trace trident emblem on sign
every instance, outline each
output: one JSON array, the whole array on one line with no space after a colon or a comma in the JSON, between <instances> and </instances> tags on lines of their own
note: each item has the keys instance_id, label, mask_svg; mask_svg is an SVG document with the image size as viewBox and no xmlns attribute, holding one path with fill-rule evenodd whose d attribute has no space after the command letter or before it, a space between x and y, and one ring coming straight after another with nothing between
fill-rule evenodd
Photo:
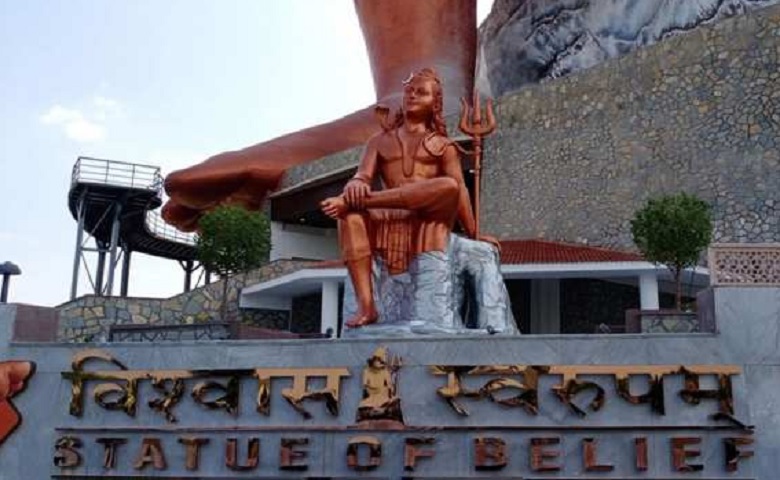
<instances>
[{"instance_id":1,"label":"trident emblem on sign","mask_svg":"<svg viewBox=\"0 0 780 480\"><path fill-rule=\"evenodd\" d=\"M474 193L474 213L476 234L478 239L480 232L480 202L481 180L482 146L483 138L489 135L495 130L496 124L493 108L493 99L488 99L486 103L486 110L483 118L479 94L475 89L472 104L470 106L465 98L461 98L461 110L459 126L460 131L472 138L473 148L473 152L466 152L473 155Z\"/></svg>"}]
</instances>

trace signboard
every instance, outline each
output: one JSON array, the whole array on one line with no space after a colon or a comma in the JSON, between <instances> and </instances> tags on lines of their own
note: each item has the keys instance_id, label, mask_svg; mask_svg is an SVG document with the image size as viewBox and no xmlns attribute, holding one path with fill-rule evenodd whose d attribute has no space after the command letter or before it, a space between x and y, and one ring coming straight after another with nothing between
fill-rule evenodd
<instances>
[{"instance_id":1,"label":"signboard","mask_svg":"<svg viewBox=\"0 0 780 480\"><path fill-rule=\"evenodd\" d=\"M71 369L61 373L69 397L62 406L69 420L53 428L53 478L271 478L611 478L678 479L751 478L753 428L740 416L733 389L742 369L732 365L427 365L408 362L379 345L361 368L321 364L313 354L310 367L253 366L239 369L172 370L131 367L104 351L84 350L73 356Z\"/></svg>"}]
</instances>

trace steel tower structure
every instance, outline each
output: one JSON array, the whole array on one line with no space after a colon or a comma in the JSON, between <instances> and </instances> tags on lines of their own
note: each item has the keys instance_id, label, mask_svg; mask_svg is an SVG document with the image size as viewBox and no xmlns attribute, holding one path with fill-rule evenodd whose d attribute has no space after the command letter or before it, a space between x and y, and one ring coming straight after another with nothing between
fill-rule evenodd
<instances>
[{"instance_id":1,"label":"steel tower structure","mask_svg":"<svg viewBox=\"0 0 780 480\"><path fill-rule=\"evenodd\" d=\"M185 291L190 289L193 273L199 268L195 260L195 244L193 235L183 233L166 224L155 210L162 204L162 191L163 179L159 167L79 156L73 168L68 200L69 209L77 223L77 228L70 299L77 297L80 268L83 262L89 281L96 295L113 295L117 266L122 263L120 290L120 296L127 296L131 255L136 252L177 260L185 271ZM93 277L86 253L96 253L96 259ZM88 246L90 240L94 240L94 246Z\"/></svg>"}]
</instances>

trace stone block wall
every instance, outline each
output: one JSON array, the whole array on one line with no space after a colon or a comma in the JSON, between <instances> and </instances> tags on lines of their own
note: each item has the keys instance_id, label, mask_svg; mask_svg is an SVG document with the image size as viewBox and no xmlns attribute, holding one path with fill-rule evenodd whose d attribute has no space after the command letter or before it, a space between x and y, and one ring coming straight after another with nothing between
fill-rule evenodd
<instances>
[{"instance_id":1,"label":"stone block wall","mask_svg":"<svg viewBox=\"0 0 780 480\"><path fill-rule=\"evenodd\" d=\"M160 325L189 324L220 320L220 310L222 302L223 279L167 299L145 298L132 298L85 296L59 306L59 324L56 338L61 341L99 341L107 338L109 326L117 324L141 324ZM289 315L287 311L238 309L238 295L244 286L284 275L311 263L303 261L279 260L247 273L233 276L228 280L227 299L228 303L227 316L229 320L237 320L245 324L267 328L284 329L288 327Z\"/></svg>"},{"instance_id":2,"label":"stone block wall","mask_svg":"<svg viewBox=\"0 0 780 480\"><path fill-rule=\"evenodd\" d=\"M483 174L482 220L484 230L504 238L539 237L633 249L629 221L649 197L683 191L698 195L713 206L716 242L780 242L780 82L780 7L774 6L698 29L571 76L535 85L499 99L497 110L499 129L487 142Z\"/></svg>"}]
</instances>

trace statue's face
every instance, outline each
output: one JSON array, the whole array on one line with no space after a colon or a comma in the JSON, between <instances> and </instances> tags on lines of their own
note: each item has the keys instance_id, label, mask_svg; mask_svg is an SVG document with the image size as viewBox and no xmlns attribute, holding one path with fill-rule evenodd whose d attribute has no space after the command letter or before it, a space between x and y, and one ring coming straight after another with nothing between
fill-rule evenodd
<instances>
[{"instance_id":1,"label":"statue's face","mask_svg":"<svg viewBox=\"0 0 780 480\"><path fill-rule=\"evenodd\" d=\"M432 115L435 101L435 92L436 84L434 80L416 77L404 86L404 98L403 102L404 110L408 113Z\"/></svg>"}]
</instances>

